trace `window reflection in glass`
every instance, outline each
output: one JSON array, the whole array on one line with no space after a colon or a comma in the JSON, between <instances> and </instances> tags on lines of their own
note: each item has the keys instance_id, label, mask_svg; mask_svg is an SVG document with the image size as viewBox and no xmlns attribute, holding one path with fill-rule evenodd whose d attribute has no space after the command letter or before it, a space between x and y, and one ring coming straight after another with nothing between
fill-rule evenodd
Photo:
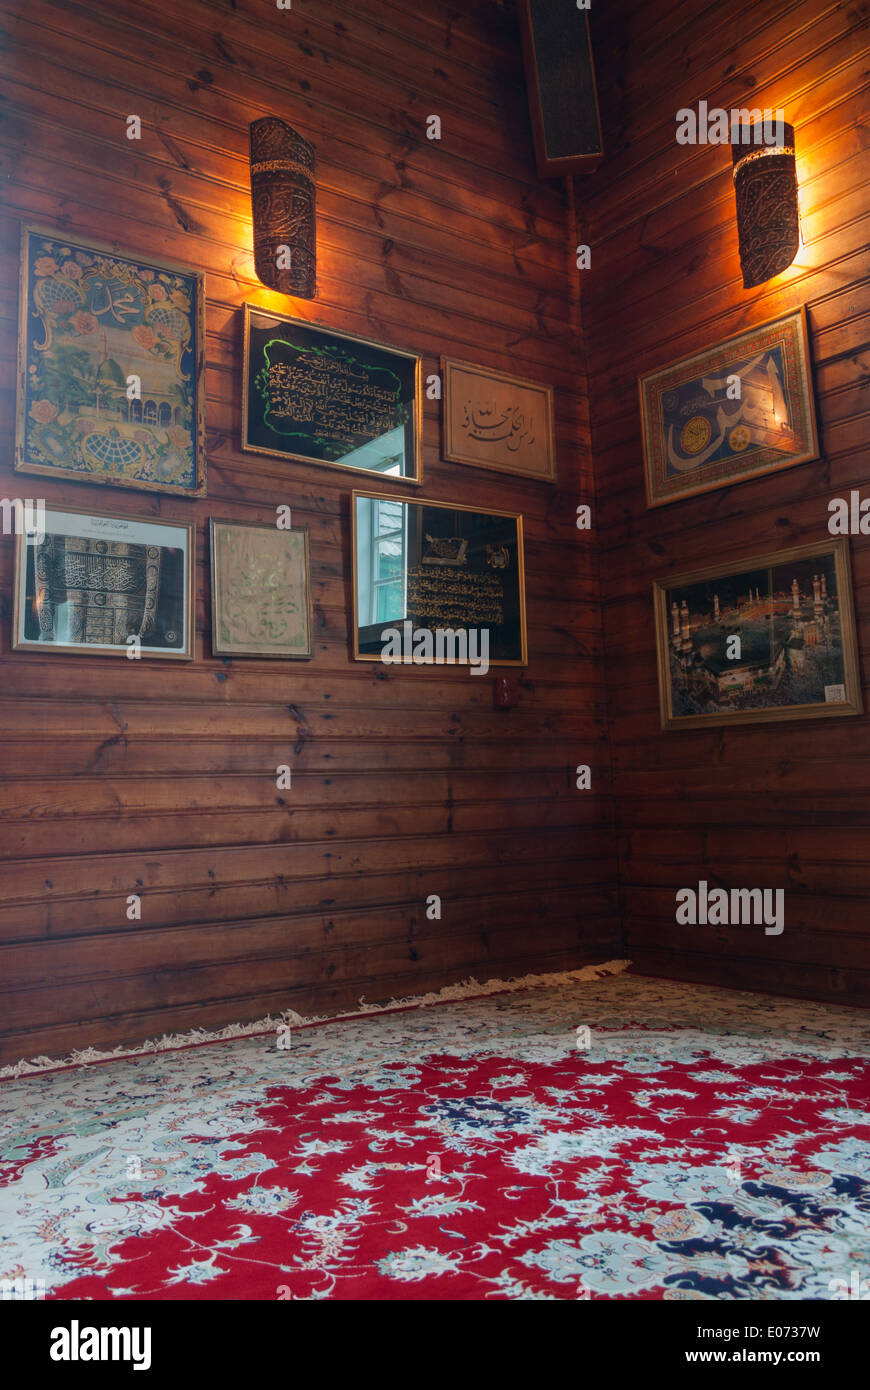
<instances>
[{"instance_id":1,"label":"window reflection in glass","mask_svg":"<svg viewBox=\"0 0 870 1390\"><path fill-rule=\"evenodd\" d=\"M360 497L356 499L357 512L358 574L358 621L362 626L405 619L406 611L406 505L398 501Z\"/></svg>"}]
</instances>

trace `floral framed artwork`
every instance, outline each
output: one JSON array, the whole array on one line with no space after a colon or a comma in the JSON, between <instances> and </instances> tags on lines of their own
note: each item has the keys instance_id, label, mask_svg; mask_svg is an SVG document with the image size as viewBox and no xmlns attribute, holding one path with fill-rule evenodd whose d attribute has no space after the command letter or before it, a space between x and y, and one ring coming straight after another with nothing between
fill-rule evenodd
<instances>
[{"instance_id":1,"label":"floral framed artwork","mask_svg":"<svg viewBox=\"0 0 870 1390\"><path fill-rule=\"evenodd\" d=\"M13 649L131 657L154 657L192 660L194 653L194 599L195 529L193 524L106 513L88 513L75 508L46 506L39 532L32 539L16 534L13 634Z\"/></svg>"},{"instance_id":2,"label":"floral framed artwork","mask_svg":"<svg viewBox=\"0 0 870 1390\"><path fill-rule=\"evenodd\" d=\"M22 229L15 462L18 471L186 496L203 496L206 490L204 380L204 274L166 263L127 256L95 243L27 225Z\"/></svg>"},{"instance_id":3,"label":"floral framed artwork","mask_svg":"<svg viewBox=\"0 0 870 1390\"><path fill-rule=\"evenodd\" d=\"M863 708L847 540L829 540L733 562L654 584L654 596L661 719L663 729L688 728L860 714Z\"/></svg>"},{"instance_id":4,"label":"floral framed artwork","mask_svg":"<svg viewBox=\"0 0 870 1390\"><path fill-rule=\"evenodd\" d=\"M273 525L211 519L212 650L215 655L287 659L309 659L313 656L310 581L309 538L307 529L282 530Z\"/></svg>"},{"instance_id":5,"label":"floral framed artwork","mask_svg":"<svg viewBox=\"0 0 870 1390\"><path fill-rule=\"evenodd\" d=\"M806 313L803 308L775 320L752 328L728 340L639 378L647 505L651 508L819 458L819 442L813 396Z\"/></svg>"}]
</instances>

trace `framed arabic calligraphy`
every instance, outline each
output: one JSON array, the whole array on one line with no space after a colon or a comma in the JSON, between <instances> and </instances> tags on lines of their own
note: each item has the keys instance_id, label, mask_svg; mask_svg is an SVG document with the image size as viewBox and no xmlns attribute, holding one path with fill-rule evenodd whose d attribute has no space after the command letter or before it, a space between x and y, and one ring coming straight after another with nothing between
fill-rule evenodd
<instances>
[{"instance_id":1,"label":"framed arabic calligraphy","mask_svg":"<svg viewBox=\"0 0 870 1390\"><path fill-rule=\"evenodd\" d=\"M514 514L354 491L351 496L354 659L407 662L419 665L433 661L482 666L481 655L488 665L527 665L527 650L522 516Z\"/></svg>"},{"instance_id":2,"label":"framed arabic calligraphy","mask_svg":"<svg viewBox=\"0 0 870 1390\"><path fill-rule=\"evenodd\" d=\"M242 449L419 484L421 478L421 358L417 355L245 305L243 323Z\"/></svg>"},{"instance_id":3,"label":"framed arabic calligraphy","mask_svg":"<svg viewBox=\"0 0 870 1390\"><path fill-rule=\"evenodd\" d=\"M800 309L779 319L751 329L709 349L639 378L647 500L650 508L818 458L819 452L805 309Z\"/></svg>"},{"instance_id":4,"label":"framed arabic calligraphy","mask_svg":"<svg viewBox=\"0 0 870 1390\"><path fill-rule=\"evenodd\" d=\"M281 530L272 525L211 519L212 650L215 655L294 659L308 659L313 655L310 589L309 538L307 529Z\"/></svg>"},{"instance_id":5,"label":"framed arabic calligraphy","mask_svg":"<svg viewBox=\"0 0 870 1390\"><path fill-rule=\"evenodd\" d=\"M194 654L194 597L195 529L192 523L171 522L105 513L88 513L69 507L47 507L34 537L16 536L12 648L122 657L192 659Z\"/></svg>"},{"instance_id":6,"label":"framed arabic calligraphy","mask_svg":"<svg viewBox=\"0 0 870 1390\"><path fill-rule=\"evenodd\" d=\"M448 460L549 482L555 480L555 459L552 388L540 383L510 376L492 369L444 358L442 362L443 395L444 457Z\"/></svg>"},{"instance_id":7,"label":"framed arabic calligraphy","mask_svg":"<svg viewBox=\"0 0 870 1390\"><path fill-rule=\"evenodd\" d=\"M204 274L161 262L123 256L106 247L28 225L22 229L15 468L20 471L187 496L202 496L206 491L204 379Z\"/></svg>"}]
</instances>

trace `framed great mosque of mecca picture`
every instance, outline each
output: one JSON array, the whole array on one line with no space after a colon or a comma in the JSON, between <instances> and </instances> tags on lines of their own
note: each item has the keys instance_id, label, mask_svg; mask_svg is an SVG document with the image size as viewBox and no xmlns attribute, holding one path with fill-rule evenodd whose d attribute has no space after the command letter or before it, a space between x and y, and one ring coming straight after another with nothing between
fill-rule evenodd
<instances>
[{"instance_id":1,"label":"framed great mosque of mecca picture","mask_svg":"<svg viewBox=\"0 0 870 1390\"><path fill-rule=\"evenodd\" d=\"M862 708L847 540L830 540L722 566L654 585L661 723L667 729L826 716L859 714Z\"/></svg>"}]
</instances>

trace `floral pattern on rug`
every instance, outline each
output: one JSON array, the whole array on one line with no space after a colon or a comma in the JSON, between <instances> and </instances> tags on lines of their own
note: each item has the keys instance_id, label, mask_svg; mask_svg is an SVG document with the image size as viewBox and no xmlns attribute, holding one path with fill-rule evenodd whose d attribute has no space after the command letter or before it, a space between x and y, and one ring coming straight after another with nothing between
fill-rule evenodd
<instances>
[{"instance_id":1,"label":"floral pattern on rug","mask_svg":"<svg viewBox=\"0 0 870 1390\"><path fill-rule=\"evenodd\" d=\"M870 1016L863 1011L623 976L292 1029L289 1049L271 1034L26 1077L0 1084L0 1216L4 1237L0 1278L44 1279L50 1297L68 1299L830 1299L858 1279L870 1281Z\"/></svg>"}]
</instances>

